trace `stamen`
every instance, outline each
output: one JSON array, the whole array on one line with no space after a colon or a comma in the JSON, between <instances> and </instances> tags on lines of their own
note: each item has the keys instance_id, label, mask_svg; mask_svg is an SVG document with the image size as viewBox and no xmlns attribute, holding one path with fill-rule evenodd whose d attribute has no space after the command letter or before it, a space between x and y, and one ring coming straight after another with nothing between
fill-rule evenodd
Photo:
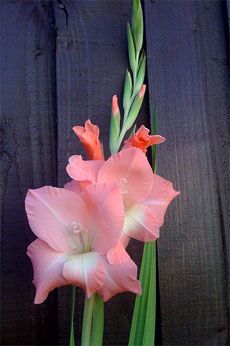
<instances>
[{"instance_id":1,"label":"stamen","mask_svg":"<svg viewBox=\"0 0 230 346\"><path fill-rule=\"evenodd\" d=\"M73 232L76 233L80 233L84 231L82 224L78 222L73 221L72 223L73 225Z\"/></svg>"},{"instance_id":2,"label":"stamen","mask_svg":"<svg viewBox=\"0 0 230 346\"><path fill-rule=\"evenodd\" d=\"M127 184L128 182L126 178L122 177L122 179L121 177L119 182L122 192L122 194L127 194L128 192L127 188Z\"/></svg>"}]
</instances>

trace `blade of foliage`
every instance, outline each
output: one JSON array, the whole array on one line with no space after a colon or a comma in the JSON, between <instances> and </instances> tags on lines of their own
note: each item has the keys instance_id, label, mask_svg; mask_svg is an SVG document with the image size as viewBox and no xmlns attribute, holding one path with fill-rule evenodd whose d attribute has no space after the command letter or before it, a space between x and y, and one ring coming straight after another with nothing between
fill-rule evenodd
<instances>
[{"instance_id":1,"label":"blade of foliage","mask_svg":"<svg viewBox=\"0 0 230 346\"><path fill-rule=\"evenodd\" d=\"M145 243L144 248L141 267L140 274L140 280L142 284L142 295L136 297L130 334L129 342L129 346L134 346L138 345L142 346L149 345L154 345L155 337L156 306L156 242L149 243ZM151 124L152 134L157 134L157 117L156 110L155 108ZM156 145L152 152L153 161L152 162L152 166L155 173L156 168Z\"/></svg>"},{"instance_id":2,"label":"blade of foliage","mask_svg":"<svg viewBox=\"0 0 230 346\"><path fill-rule=\"evenodd\" d=\"M72 286L72 296L71 313L71 322L70 339L70 346L75 346L74 329L74 313L75 307L76 291L76 287L74 286Z\"/></svg>"},{"instance_id":3,"label":"blade of foliage","mask_svg":"<svg viewBox=\"0 0 230 346\"><path fill-rule=\"evenodd\" d=\"M153 115L151 125L151 133L153 134L157 134L158 125L157 110L155 105L153 112ZM152 166L154 173L156 173L157 165L157 145L154 145L152 148Z\"/></svg>"}]
</instances>

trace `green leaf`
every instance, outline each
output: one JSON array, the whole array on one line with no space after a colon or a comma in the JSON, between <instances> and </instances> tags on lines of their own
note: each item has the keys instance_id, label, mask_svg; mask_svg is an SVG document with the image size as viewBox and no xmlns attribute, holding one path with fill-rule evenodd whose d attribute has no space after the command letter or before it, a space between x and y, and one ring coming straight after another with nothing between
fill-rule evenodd
<instances>
[{"instance_id":1,"label":"green leaf","mask_svg":"<svg viewBox=\"0 0 230 346\"><path fill-rule=\"evenodd\" d=\"M123 106L124 110L127 110L129 108L131 99L132 89L132 79L129 71L127 69L124 83L123 100Z\"/></svg>"},{"instance_id":2,"label":"green leaf","mask_svg":"<svg viewBox=\"0 0 230 346\"><path fill-rule=\"evenodd\" d=\"M157 112L156 105L154 108L153 115L151 123L151 134L156 135L158 131L158 125ZM156 173L157 159L157 145L153 145L155 146L152 146L152 166L154 173Z\"/></svg>"},{"instance_id":3,"label":"green leaf","mask_svg":"<svg viewBox=\"0 0 230 346\"><path fill-rule=\"evenodd\" d=\"M138 55L141 50L143 42L143 15L142 8L140 0L133 0L132 20L132 26L134 41L135 42L136 56L138 56Z\"/></svg>"},{"instance_id":4,"label":"green leaf","mask_svg":"<svg viewBox=\"0 0 230 346\"><path fill-rule=\"evenodd\" d=\"M76 286L72 286L72 295L71 312L71 322L70 339L70 346L75 346L74 329L74 315L76 294Z\"/></svg>"},{"instance_id":5,"label":"green leaf","mask_svg":"<svg viewBox=\"0 0 230 346\"><path fill-rule=\"evenodd\" d=\"M135 86L134 93L138 93L140 91L141 87L143 84L145 76L146 68L146 56L144 52L143 56L142 61L141 59L140 65L139 67L137 76Z\"/></svg>"},{"instance_id":6,"label":"green leaf","mask_svg":"<svg viewBox=\"0 0 230 346\"><path fill-rule=\"evenodd\" d=\"M129 23L127 23L127 33L128 47L129 61L131 69L134 75L135 73L136 75L136 58L135 47L132 32L131 28Z\"/></svg>"},{"instance_id":7,"label":"green leaf","mask_svg":"<svg viewBox=\"0 0 230 346\"><path fill-rule=\"evenodd\" d=\"M142 346L149 345L154 345L155 333L155 317L156 295L156 264L155 266L156 258L156 246L155 241L151 243L145 243L142 261L140 276L140 280L142 284L142 295L136 297L132 322L129 341L129 346L134 346L138 345Z\"/></svg>"}]
</instances>

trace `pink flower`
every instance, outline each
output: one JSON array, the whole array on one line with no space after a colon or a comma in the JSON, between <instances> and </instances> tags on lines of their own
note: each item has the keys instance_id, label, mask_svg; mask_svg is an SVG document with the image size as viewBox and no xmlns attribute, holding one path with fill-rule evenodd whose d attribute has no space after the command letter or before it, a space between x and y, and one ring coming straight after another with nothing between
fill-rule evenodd
<instances>
[{"instance_id":1,"label":"pink flower","mask_svg":"<svg viewBox=\"0 0 230 346\"><path fill-rule=\"evenodd\" d=\"M159 231L164 221L164 216L169 204L179 193L173 189L172 183L153 173L150 165L146 157L142 151L136 148L129 148L120 151L120 152L111 156L107 161L101 163L100 167L95 161L93 166L89 164L89 161L83 161L77 157L71 157L67 167L67 171L71 178L88 184L93 183L115 183L119 185L122 191L123 200L125 211L125 220L123 230L119 240L126 246L130 237L143 241L155 241L159 236ZM119 261L119 256L110 249L107 256L111 263ZM65 187L71 190L77 182L71 182ZM116 249L119 253L123 251L120 247Z\"/></svg>"},{"instance_id":2,"label":"pink flower","mask_svg":"<svg viewBox=\"0 0 230 346\"><path fill-rule=\"evenodd\" d=\"M119 185L103 183L101 184L92 184L84 188L81 195L62 188L55 188L48 186L28 191L25 204L30 227L38 238L28 246L28 255L31 259L34 271L34 283L36 287L35 303L38 304L43 302L54 288L70 284L82 287L89 297L97 291L103 299L107 300L118 292L129 291L140 294L140 284L137 278L137 267L125 251L120 253L120 259L114 266L109 263L106 256L109 250L117 244L120 237L124 221L124 209L122 196Z\"/></svg>"},{"instance_id":3,"label":"pink flower","mask_svg":"<svg viewBox=\"0 0 230 346\"><path fill-rule=\"evenodd\" d=\"M99 129L97 125L92 124L90 120L86 120L84 128L83 126L77 126L73 127L73 129L75 133L78 137L82 144L90 160L103 160L104 158L103 150L102 145L99 139Z\"/></svg>"},{"instance_id":4,"label":"pink flower","mask_svg":"<svg viewBox=\"0 0 230 346\"><path fill-rule=\"evenodd\" d=\"M157 144L163 143L165 140L165 138L159 135L149 135L149 129L142 125L134 135L127 140L126 140L124 144L124 148L134 147L138 148L144 152L145 153L147 152L147 148L150 146Z\"/></svg>"}]
</instances>

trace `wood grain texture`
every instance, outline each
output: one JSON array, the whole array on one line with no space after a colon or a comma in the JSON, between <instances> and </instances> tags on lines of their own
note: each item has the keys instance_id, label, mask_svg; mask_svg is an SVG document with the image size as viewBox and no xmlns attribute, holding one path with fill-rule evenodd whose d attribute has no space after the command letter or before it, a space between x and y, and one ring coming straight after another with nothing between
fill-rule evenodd
<instances>
[{"instance_id":1,"label":"wood grain texture","mask_svg":"<svg viewBox=\"0 0 230 346\"><path fill-rule=\"evenodd\" d=\"M159 148L158 173L173 181L181 194L170 208L158 244L159 276L161 315L163 339L163 345L228 345L229 325L228 275L229 225L228 203L229 193L229 149L228 145L229 133L229 114L227 93L228 85L227 40L225 23L227 14L223 2L187 1L152 1L146 0L145 6L148 70L150 97L157 105L158 111L160 133L167 137L167 142Z\"/></svg>"},{"instance_id":2,"label":"wood grain texture","mask_svg":"<svg viewBox=\"0 0 230 346\"><path fill-rule=\"evenodd\" d=\"M1 163L2 177L1 181L2 201L2 210L1 263L2 267L1 282L2 289L1 320L1 326L2 336L1 345L46 345L57 344L57 293L51 294L49 298L44 304L36 307L33 303L35 291L32 282L32 266L26 254L26 249L28 245L35 237L30 230L27 221L24 208L25 195L28 188L36 188L46 184L56 184L55 139L55 111L53 102L55 86L52 67L54 51L54 43L49 12L49 4L35 1L2 1L2 22L1 43L2 47L1 62L1 102L2 106L1 133L2 142Z\"/></svg>"},{"instance_id":3,"label":"wood grain texture","mask_svg":"<svg viewBox=\"0 0 230 346\"><path fill-rule=\"evenodd\" d=\"M109 155L108 142L111 98L113 94L122 95L123 76L128 65L126 35L126 22L131 16L131 0L91 0L62 1L9 0L1 2L2 25L1 40L1 95L2 113L1 126L2 214L1 293L2 297L1 318L2 345L67 345L69 336L70 288L62 288L50 294L47 301L38 307L33 304L35 291L32 282L32 266L26 255L26 248L34 237L28 226L24 209L24 200L27 189L51 184L62 186L68 179L65 168L69 156L76 153L85 156L80 144L71 130L73 125L82 124L89 118L100 127L106 155ZM155 1L145 0L146 44L148 61L149 103L151 109L155 102L158 108L160 134L167 136L167 142L158 149L158 173L175 182L175 187L182 191L181 196L170 207L158 246L159 260L159 276L163 345L224 345L228 343L229 307L229 283L227 277L229 258L229 163L227 141L229 137L228 108L228 62L227 9L223 1ZM134 295L126 293L113 298L106 305L106 320L104 345L127 345L134 299ZM80 337L84 294L78 289L75 325L78 344ZM142 248L141 243L133 241L130 245L129 250L136 263L140 263ZM149 119L148 107L145 103L138 122L148 125Z\"/></svg>"},{"instance_id":4,"label":"wood grain texture","mask_svg":"<svg viewBox=\"0 0 230 346\"><path fill-rule=\"evenodd\" d=\"M122 95L123 80L128 63L126 35L126 22L131 13L132 1L66 1L61 3L56 3L55 10L55 15L57 31L57 98L58 120L58 180L60 187L69 179L65 171L68 157L73 154L81 154L86 158L79 142L72 131L72 127L77 124L81 125L89 118L100 127L105 153L108 158L108 142L111 108L111 99L114 94ZM127 345L134 299L134 295L126 293L115 297L107 303L105 313L106 319L104 345ZM70 288L59 289L59 314L60 340L61 344L66 344L69 336L69 320ZM76 332L78 343L81 335L81 327L83 303L82 291L78 290L75 322ZM142 245L136 242L131 245L131 251L136 261L140 261ZM148 115L145 106L139 120L143 122Z\"/></svg>"}]
</instances>

